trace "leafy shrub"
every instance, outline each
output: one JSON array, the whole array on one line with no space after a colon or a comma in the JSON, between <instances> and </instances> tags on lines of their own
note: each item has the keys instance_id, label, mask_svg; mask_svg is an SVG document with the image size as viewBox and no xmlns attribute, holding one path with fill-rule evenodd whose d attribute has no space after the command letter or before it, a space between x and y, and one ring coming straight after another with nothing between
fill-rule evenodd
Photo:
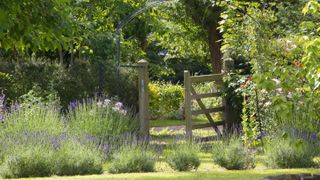
<instances>
[{"instance_id":1,"label":"leafy shrub","mask_svg":"<svg viewBox=\"0 0 320 180\"><path fill-rule=\"evenodd\" d=\"M80 103L74 102L73 107L74 108L70 113L70 127L79 135L83 134L87 134L98 137L102 140L109 140L109 138L118 136L125 133L130 132L134 132L136 129L136 122L134 116L125 110L123 104L119 102L115 103L107 99L103 101L92 101Z\"/></svg>"},{"instance_id":2,"label":"leafy shrub","mask_svg":"<svg viewBox=\"0 0 320 180\"><path fill-rule=\"evenodd\" d=\"M150 83L149 87L150 95L150 108L151 118L154 119L162 118L175 117L179 116L178 112L180 108L183 103L184 98L183 87L179 85L174 85L169 83L153 82L155 83Z\"/></svg>"},{"instance_id":3,"label":"leafy shrub","mask_svg":"<svg viewBox=\"0 0 320 180\"><path fill-rule=\"evenodd\" d=\"M316 167L320 168L320 157L316 157L313 159L313 163L314 162Z\"/></svg>"},{"instance_id":4,"label":"leafy shrub","mask_svg":"<svg viewBox=\"0 0 320 180\"><path fill-rule=\"evenodd\" d=\"M240 170L245 169L254 168L255 164L254 162L254 158L251 151L246 147L243 144L239 138L232 137L232 138L224 140L225 141L219 142L213 146L213 162L229 170Z\"/></svg>"},{"instance_id":5,"label":"leafy shrub","mask_svg":"<svg viewBox=\"0 0 320 180\"><path fill-rule=\"evenodd\" d=\"M142 146L134 145L127 145L129 146L124 146L117 152L113 155L113 158L112 163L109 169L110 174L111 173L121 173L140 172L152 172L154 171L155 161L155 155L149 150L148 150Z\"/></svg>"},{"instance_id":6,"label":"leafy shrub","mask_svg":"<svg viewBox=\"0 0 320 180\"><path fill-rule=\"evenodd\" d=\"M150 99L149 104L149 110L151 118L152 119L156 119L160 117L161 116L160 107L160 90L161 90L158 84L156 83L149 83L149 95Z\"/></svg>"},{"instance_id":7,"label":"leafy shrub","mask_svg":"<svg viewBox=\"0 0 320 180\"><path fill-rule=\"evenodd\" d=\"M164 60L166 61L161 60L156 57L153 56L148 58L152 61L150 61L150 78L153 80L157 80L174 83L180 83L184 81L184 70L189 70L193 75L194 73L201 74L210 74L212 70L212 69L205 60L198 60L202 58L198 57L176 58L171 58Z\"/></svg>"},{"instance_id":8,"label":"leafy shrub","mask_svg":"<svg viewBox=\"0 0 320 180\"><path fill-rule=\"evenodd\" d=\"M314 150L310 144L308 142L300 140L301 141L296 141L292 139L288 138L284 139L277 138L279 139L273 139L268 145L266 149L267 161L265 161L265 164L270 167L277 168L295 168L312 167L314 164L313 159L315 155Z\"/></svg>"},{"instance_id":9,"label":"leafy shrub","mask_svg":"<svg viewBox=\"0 0 320 180\"><path fill-rule=\"evenodd\" d=\"M200 165L200 160L198 154L200 151L200 149L198 145L197 144L189 143L185 143L179 145L173 149L172 150L168 155L167 157L167 161L170 167L175 170L180 171L189 171L193 169L197 169Z\"/></svg>"},{"instance_id":10,"label":"leafy shrub","mask_svg":"<svg viewBox=\"0 0 320 180\"><path fill-rule=\"evenodd\" d=\"M67 68L63 65L54 63L47 63L39 58L34 62L17 62L13 61L7 62L0 62L0 91L3 90L10 102L17 100L23 95L28 93L35 86L37 86L37 96L45 99L51 94L57 95L63 109L66 110L71 101L88 98L93 98L97 93L106 94L109 96L118 96L121 101L128 105L135 107L137 106L138 91L135 83L136 78L135 73L130 73L134 75L127 76L129 73L121 72L120 77L111 61L100 60L81 62L76 61Z\"/></svg>"}]
</instances>

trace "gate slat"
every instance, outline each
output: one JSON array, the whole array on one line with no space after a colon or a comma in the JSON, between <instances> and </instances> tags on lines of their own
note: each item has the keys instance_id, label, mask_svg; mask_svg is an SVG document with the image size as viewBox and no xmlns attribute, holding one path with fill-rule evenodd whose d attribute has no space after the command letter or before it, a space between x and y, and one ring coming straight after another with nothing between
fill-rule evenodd
<instances>
[{"instance_id":1,"label":"gate slat","mask_svg":"<svg viewBox=\"0 0 320 180\"><path fill-rule=\"evenodd\" d=\"M191 84L192 83L196 83L203 82L214 81L220 83L218 82L223 82L223 75L221 74L213 74L211 75L195 76L190 77Z\"/></svg>"},{"instance_id":2,"label":"gate slat","mask_svg":"<svg viewBox=\"0 0 320 180\"><path fill-rule=\"evenodd\" d=\"M191 99L200 99L213 97L217 97L222 96L222 93L220 92L215 92L217 93L213 93L201 94L195 94L191 95Z\"/></svg>"},{"instance_id":3,"label":"gate slat","mask_svg":"<svg viewBox=\"0 0 320 180\"><path fill-rule=\"evenodd\" d=\"M212 124L208 123L204 124L201 124L193 125L192 129L202 129L203 128L212 127ZM224 121L220 121L219 122L215 122L213 123L217 126L221 125L224 125Z\"/></svg>"},{"instance_id":4,"label":"gate slat","mask_svg":"<svg viewBox=\"0 0 320 180\"><path fill-rule=\"evenodd\" d=\"M215 107L217 108L204 109L192 111L192 115L196 115L205 114L217 112L224 111L225 108L223 107Z\"/></svg>"}]
</instances>

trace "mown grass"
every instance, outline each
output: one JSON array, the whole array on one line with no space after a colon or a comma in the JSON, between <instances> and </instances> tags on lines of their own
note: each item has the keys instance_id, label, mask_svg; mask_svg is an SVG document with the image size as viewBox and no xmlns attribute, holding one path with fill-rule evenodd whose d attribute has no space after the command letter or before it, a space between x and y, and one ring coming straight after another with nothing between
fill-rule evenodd
<instances>
[{"instance_id":1,"label":"mown grass","mask_svg":"<svg viewBox=\"0 0 320 180\"><path fill-rule=\"evenodd\" d=\"M99 180L120 179L133 179L146 180L169 179L181 179L186 180L201 179L201 180L205 179L228 180L257 180L263 177L272 175L287 174L300 174L305 173L318 174L320 173L320 169L288 169L266 170L256 170L234 171L229 171L217 169L212 171L204 171L182 172L167 172L145 173L141 173L119 174L115 175L106 173L102 175L77 176L67 177L56 177L58 176L47 178L35 178L38 180L48 180L52 179L53 180L68 179L73 180L71 179L86 180Z\"/></svg>"}]
</instances>

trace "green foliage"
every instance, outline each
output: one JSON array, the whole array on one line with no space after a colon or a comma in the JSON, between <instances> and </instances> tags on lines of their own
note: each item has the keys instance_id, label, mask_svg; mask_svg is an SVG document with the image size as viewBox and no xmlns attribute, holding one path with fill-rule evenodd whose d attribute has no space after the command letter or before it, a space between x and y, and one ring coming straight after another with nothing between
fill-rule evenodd
<instances>
[{"instance_id":1,"label":"green foliage","mask_svg":"<svg viewBox=\"0 0 320 180\"><path fill-rule=\"evenodd\" d=\"M197 169L200 165L200 160L199 156L200 148L198 144L192 143L184 143L176 146L173 146L166 158L166 160L171 168L177 171L189 171L193 169Z\"/></svg>"},{"instance_id":2,"label":"green foliage","mask_svg":"<svg viewBox=\"0 0 320 180\"><path fill-rule=\"evenodd\" d=\"M197 58L178 58L166 59L164 60L156 55L150 54L153 53L162 53L160 52L162 51L158 52L158 49L153 50L152 48L153 52L148 52L148 56L150 59L150 79L154 81L162 81L174 83L182 83L184 80L184 72L185 70L189 70L191 74L196 74L200 75L205 74L210 74L211 72L211 68L204 60L200 60Z\"/></svg>"},{"instance_id":3,"label":"green foliage","mask_svg":"<svg viewBox=\"0 0 320 180\"><path fill-rule=\"evenodd\" d=\"M253 83L251 77L247 78L245 81L242 85L241 93L244 99L243 103L242 116L241 115L242 120L242 124L244 133L243 138L245 144L252 146L257 146L261 145L261 136L260 131L262 130L261 126L261 119L259 109L259 103L258 105L259 96L256 88L256 84Z\"/></svg>"},{"instance_id":4,"label":"green foliage","mask_svg":"<svg viewBox=\"0 0 320 180\"><path fill-rule=\"evenodd\" d=\"M304 5L304 1L290 2L269 3L267 7L257 3L238 3L233 6L228 6L226 11L222 14L221 29L224 33L224 44L222 48L224 54L224 58L232 58L236 61L240 59L251 63L252 69L252 79L244 81L237 91L241 92L245 99L243 106L243 122L245 143L255 146L261 144L260 139L259 128L266 130L272 134L276 129L293 128L306 131L306 132L319 131L319 101L316 100L319 95L319 88L317 88L319 63L314 60L318 58L317 51L316 20L316 16L303 16L301 11ZM317 4L310 2L303 12L307 13L309 7L313 10L317 8L311 6ZM307 113L302 112L307 110Z\"/></svg>"},{"instance_id":5,"label":"green foliage","mask_svg":"<svg viewBox=\"0 0 320 180\"><path fill-rule=\"evenodd\" d=\"M315 165L315 166L319 168L320 166L320 157L315 157L313 160L313 161Z\"/></svg>"},{"instance_id":6,"label":"green foliage","mask_svg":"<svg viewBox=\"0 0 320 180\"><path fill-rule=\"evenodd\" d=\"M16 63L2 62L0 63L9 67L2 71L1 70L0 79L0 90L3 90L6 95L8 104L22 98L20 97L32 90L33 90L35 97L41 97L43 101L50 101L54 95L60 101L63 111L67 109L71 101L84 99L94 97L97 93L109 95L110 97L118 95L119 99L127 105L133 108L137 107L137 88L135 84L136 74L132 73L129 77L127 72L121 72L117 74L116 69L111 62L98 60L93 62L75 62L71 67L66 69L62 65L54 63L52 64L48 64L39 60L39 62L32 62Z\"/></svg>"},{"instance_id":7,"label":"green foliage","mask_svg":"<svg viewBox=\"0 0 320 180\"><path fill-rule=\"evenodd\" d=\"M163 118L174 117L178 117L178 119L181 112L178 111L183 103L184 97L183 88L179 85L174 85L170 83L153 82L155 83L149 83L150 99L150 108L151 118L154 119Z\"/></svg>"},{"instance_id":8,"label":"green foliage","mask_svg":"<svg viewBox=\"0 0 320 180\"><path fill-rule=\"evenodd\" d=\"M171 59L179 58L188 59L191 57L200 60L206 61L209 59L208 46L206 42L206 29L201 27L200 22L198 24L193 21L193 18L190 13L195 11L191 10L187 10L187 4L183 1L168 1L163 5L155 7L150 16L154 18L152 27L153 33L149 37L148 41L154 42L158 45L163 48L163 52L167 52L164 58L167 59L169 64ZM193 17L203 17L204 13L200 13ZM199 5L203 5L205 4L199 1L197 8ZM204 10L199 7L198 10L203 10L206 12L210 12Z\"/></svg>"},{"instance_id":9,"label":"green foliage","mask_svg":"<svg viewBox=\"0 0 320 180\"><path fill-rule=\"evenodd\" d=\"M278 168L294 168L313 167L314 165L313 159L315 155L314 146L313 148L309 142L301 140L296 140L289 138L280 139L282 138L275 138L277 139L272 139L269 143L266 148L267 161L265 162L269 167Z\"/></svg>"},{"instance_id":10,"label":"green foliage","mask_svg":"<svg viewBox=\"0 0 320 180\"><path fill-rule=\"evenodd\" d=\"M92 101L80 103L70 112L70 127L79 135L83 134L87 134L98 137L102 140L108 140L112 138L116 137L124 133L133 132L137 129L136 122L133 115L132 115L124 109L123 105L119 102L115 103L107 99L103 102L99 101L98 102Z\"/></svg>"},{"instance_id":11,"label":"green foliage","mask_svg":"<svg viewBox=\"0 0 320 180\"><path fill-rule=\"evenodd\" d=\"M71 38L71 33L74 29L72 20L70 4L70 0L63 0L65 1L57 0L33 1L22 3L20 1L12 0L5 0L0 3L1 8L0 15L0 22L1 26L0 31L0 47L7 50L12 49L26 51L31 48L33 51L42 50L55 50L64 46L67 46Z\"/></svg>"},{"instance_id":12,"label":"green foliage","mask_svg":"<svg viewBox=\"0 0 320 180\"><path fill-rule=\"evenodd\" d=\"M213 162L229 170L235 170L250 169L255 167L254 156L254 152L253 152L245 146L244 145L240 139L235 137L231 137L230 139L227 139L221 142L216 142L218 143L213 146Z\"/></svg>"},{"instance_id":13,"label":"green foliage","mask_svg":"<svg viewBox=\"0 0 320 180\"><path fill-rule=\"evenodd\" d=\"M110 174L111 173L123 173L142 172L152 172L154 171L155 161L155 155L149 150L145 147L141 145L124 145L120 150L113 155L113 157L111 165L109 169Z\"/></svg>"}]
</instances>

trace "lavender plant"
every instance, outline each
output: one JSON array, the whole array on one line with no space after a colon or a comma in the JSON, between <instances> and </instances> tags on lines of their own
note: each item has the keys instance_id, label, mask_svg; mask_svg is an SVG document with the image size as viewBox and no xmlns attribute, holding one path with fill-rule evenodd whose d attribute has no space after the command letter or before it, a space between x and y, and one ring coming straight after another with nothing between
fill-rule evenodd
<instances>
[{"instance_id":1,"label":"lavender plant","mask_svg":"<svg viewBox=\"0 0 320 180\"><path fill-rule=\"evenodd\" d=\"M0 175L5 178L35 177L39 177L55 175L73 175L94 174L98 174L102 173L102 165L103 163L101 154L95 147L79 142L77 138L71 137L65 133L58 136L50 136L44 133L32 134L25 133L19 138L8 138L6 142L6 147L1 168Z\"/></svg>"},{"instance_id":2,"label":"lavender plant","mask_svg":"<svg viewBox=\"0 0 320 180\"><path fill-rule=\"evenodd\" d=\"M114 102L108 99L103 100L83 102L84 103L77 103L76 107L74 102L70 114L70 129L77 134L88 134L99 137L102 140L108 140L112 137L115 137L128 132L134 132L136 129L136 122L134 116L124 108L124 105L120 102Z\"/></svg>"},{"instance_id":3,"label":"lavender plant","mask_svg":"<svg viewBox=\"0 0 320 180\"><path fill-rule=\"evenodd\" d=\"M0 121L3 123L5 123L5 107L4 103L5 99L5 94L2 93L0 96Z\"/></svg>"},{"instance_id":4,"label":"lavender plant","mask_svg":"<svg viewBox=\"0 0 320 180\"><path fill-rule=\"evenodd\" d=\"M25 131L30 133L45 132L48 134L58 134L66 130L65 125L61 119L59 112L55 107L47 106L43 104L33 104L35 105L21 107L18 111L12 111L6 115L6 123L4 124L4 128L0 134L5 135L15 135L19 136Z\"/></svg>"},{"instance_id":5,"label":"lavender plant","mask_svg":"<svg viewBox=\"0 0 320 180\"><path fill-rule=\"evenodd\" d=\"M170 152L167 156L167 161L170 167L175 170L180 171L189 171L193 169L197 169L200 165L200 159L198 155L200 151L200 147L198 144L194 143L182 143L177 146L172 148Z\"/></svg>"},{"instance_id":6,"label":"lavender plant","mask_svg":"<svg viewBox=\"0 0 320 180\"><path fill-rule=\"evenodd\" d=\"M114 174L119 173L141 172L153 172L154 170L155 165L156 157L154 153L148 149L148 147L138 143L139 144L124 144L119 150L119 151L114 154L113 155L113 160L109 169L109 172Z\"/></svg>"}]
</instances>

